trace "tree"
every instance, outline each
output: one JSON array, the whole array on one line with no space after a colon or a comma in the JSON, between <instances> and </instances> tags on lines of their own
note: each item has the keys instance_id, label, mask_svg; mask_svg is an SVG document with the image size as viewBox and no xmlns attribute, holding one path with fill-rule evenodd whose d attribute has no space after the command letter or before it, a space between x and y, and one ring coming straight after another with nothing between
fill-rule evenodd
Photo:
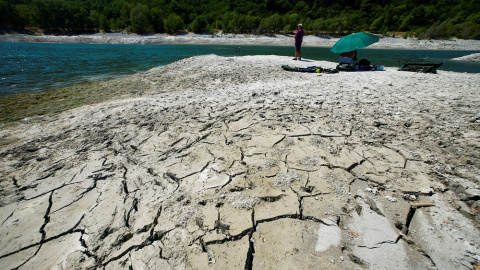
<instances>
[{"instance_id":1,"label":"tree","mask_svg":"<svg viewBox=\"0 0 480 270\"><path fill-rule=\"evenodd\" d=\"M277 33L281 30L283 29L283 20L281 16L277 13L275 14L274 14L269 17L262 20L263 29L266 31L271 31L269 32Z\"/></svg>"},{"instance_id":2,"label":"tree","mask_svg":"<svg viewBox=\"0 0 480 270\"><path fill-rule=\"evenodd\" d=\"M22 26L22 24L18 13L14 6L8 1L2 0L0 0L0 14L2 14L0 17L0 27L9 27Z\"/></svg>"},{"instance_id":3,"label":"tree","mask_svg":"<svg viewBox=\"0 0 480 270\"><path fill-rule=\"evenodd\" d=\"M311 8L303 1L298 1L293 8L293 12L303 14L301 13L306 13Z\"/></svg>"},{"instance_id":4,"label":"tree","mask_svg":"<svg viewBox=\"0 0 480 270\"><path fill-rule=\"evenodd\" d=\"M157 7L153 7L150 11L149 21L152 26L154 31L157 32L163 32L165 31L164 24L164 11L161 9Z\"/></svg>"},{"instance_id":5,"label":"tree","mask_svg":"<svg viewBox=\"0 0 480 270\"><path fill-rule=\"evenodd\" d=\"M184 24L183 19L179 16L175 14L170 14L164 21L164 27L166 32L170 34L178 33L179 31L184 29Z\"/></svg>"},{"instance_id":6,"label":"tree","mask_svg":"<svg viewBox=\"0 0 480 270\"><path fill-rule=\"evenodd\" d=\"M10 23L11 27L16 28L20 28L33 25L32 11L31 6L23 4L18 4L20 5L16 5L15 10L17 12L18 16L18 22L14 21L10 21ZM7 21L9 20L9 16L6 16ZM4 26L8 28L8 25Z\"/></svg>"},{"instance_id":7,"label":"tree","mask_svg":"<svg viewBox=\"0 0 480 270\"><path fill-rule=\"evenodd\" d=\"M247 15L245 18L245 24L244 26L245 30L249 32L250 33L254 33L255 31L258 27L260 23L260 18L255 16L251 16Z\"/></svg>"},{"instance_id":8,"label":"tree","mask_svg":"<svg viewBox=\"0 0 480 270\"><path fill-rule=\"evenodd\" d=\"M370 29L369 27L370 32L377 32L381 30L383 25L384 16L383 15L377 18L370 24Z\"/></svg>"},{"instance_id":9,"label":"tree","mask_svg":"<svg viewBox=\"0 0 480 270\"><path fill-rule=\"evenodd\" d=\"M416 33L416 37L455 36L465 38L478 38L480 29L480 0L396 0L392 1L380 0L241 0L234 1L230 0L0 0L0 28L35 28L53 32L94 30L98 31L121 30L127 29L139 33L148 31L176 33L187 25L190 30L200 33L214 29L221 29L225 33L237 32L242 33L269 33L290 32L296 28L296 24L303 23L305 27L309 18L311 18L310 30L318 34L327 32L341 34L356 31L401 31Z\"/></svg>"},{"instance_id":10,"label":"tree","mask_svg":"<svg viewBox=\"0 0 480 270\"><path fill-rule=\"evenodd\" d=\"M295 14L285 15L284 18L284 26L285 24L284 30L288 32L294 31L297 29L297 25L300 23L303 23L300 21L300 17L298 14L294 13Z\"/></svg>"},{"instance_id":11,"label":"tree","mask_svg":"<svg viewBox=\"0 0 480 270\"><path fill-rule=\"evenodd\" d=\"M145 33L148 27L148 21L147 16L148 10L147 6L138 3L131 11L130 14L130 20L132 31L136 33Z\"/></svg>"},{"instance_id":12,"label":"tree","mask_svg":"<svg viewBox=\"0 0 480 270\"><path fill-rule=\"evenodd\" d=\"M32 4L32 15L33 23L42 29L49 31L59 31L63 24L60 19L63 13L58 7L55 2L51 0L43 1L38 0L34 0L31 4Z\"/></svg>"},{"instance_id":13,"label":"tree","mask_svg":"<svg viewBox=\"0 0 480 270\"><path fill-rule=\"evenodd\" d=\"M207 21L203 16L197 16L193 21L190 26L191 31L192 31L195 33L203 33L207 31L208 22Z\"/></svg>"},{"instance_id":14,"label":"tree","mask_svg":"<svg viewBox=\"0 0 480 270\"><path fill-rule=\"evenodd\" d=\"M101 17L100 13L96 10L91 10L88 18L93 29L94 28L99 28L100 26L100 17Z\"/></svg>"},{"instance_id":15,"label":"tree","mask_svg":"<svg viewBox=\"0 0 480 270\"><path fill-rule=\"evenodd\" d=\"M110 31L111 30L110 23L110 22L105 15L101 14L103 15L100 15L99 23L100 29L106 32Z\"/></svg>"}]
</instances>

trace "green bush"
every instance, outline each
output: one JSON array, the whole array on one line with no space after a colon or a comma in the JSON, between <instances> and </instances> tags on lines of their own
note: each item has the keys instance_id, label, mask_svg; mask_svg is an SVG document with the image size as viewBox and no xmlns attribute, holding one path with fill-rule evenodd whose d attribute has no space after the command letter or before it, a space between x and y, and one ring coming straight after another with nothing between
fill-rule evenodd
<instances>
[{"instance_id":1,"label":"green bush","mask_svg":"<svg viewBox=\"0 0 480 270\"><path fill-rule=\"evenodd\" d=\"M184 23L182 18L178 15L174 14L170 14L164 21L164 28L166 32L170 34L174 34L179 32L184 29Z\"/></svg>"},{"instance_id":2,"label":"green bush","mask_svg":"<svg viewBox=\"0 0 480 270\"><path fill-rule=\"evenodd\" d=\"M147 15L148 11L147 7L141 4L137 4L131 11L130 14L130 21L133 32L138 33L143 33L147 31L148 26L148 22Z\"/></svg>"},{"instance_id":3,"label":"green bush","mask_svg":"<svg viewBox=\"0 0 480 270\"><path fill-rule=\"evenodd\" d=\"M190 25L189 29L195 33L203 33L207 31L208 22L207 21L204 17L200 16L196 18L195 18L193 22Z\"/></svg>"}]
</instances>

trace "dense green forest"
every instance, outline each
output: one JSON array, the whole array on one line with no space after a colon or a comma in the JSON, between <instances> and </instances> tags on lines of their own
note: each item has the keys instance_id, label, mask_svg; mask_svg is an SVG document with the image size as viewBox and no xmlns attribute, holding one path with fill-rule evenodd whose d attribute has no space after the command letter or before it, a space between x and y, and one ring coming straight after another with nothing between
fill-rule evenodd
<instances>
[{"instance_id":1,"label":"dense green forest","mask_svg":"<svg viewBox=\"0 0 480 270\"><path fill-rule=\"evenodd\" d=\"M311 34L344 34L361 31L368 31L376 33L402 33L402 37L411 36L422 38L440 38L455 37L469 39L480 39L480 0L474 0L333 0L154 0L0 0L0 29L39 29L52 33L106 31L125 31L139 33L157 32L176 33L186 30L197 33L210 33L221 30L225 33L241 33L264 34L290 33L296 29L297 23L303 23L306 31Z\"/></svg>"}]
</instances>

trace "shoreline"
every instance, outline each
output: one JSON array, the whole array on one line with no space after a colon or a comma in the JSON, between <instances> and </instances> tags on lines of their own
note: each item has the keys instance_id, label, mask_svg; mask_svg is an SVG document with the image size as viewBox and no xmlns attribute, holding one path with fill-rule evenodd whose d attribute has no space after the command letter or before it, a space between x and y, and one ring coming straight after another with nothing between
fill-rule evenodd
<instances>
[{"instance_id":1,"label":"shoreline","mask_svg":"<svg viewBox=\"0 0 480 270\"><path fill-rule=\"evenodd\" d=\"M13 124L19 121L27 121L42 119L47 115L56 115L65 111L76 108L130 97L131 96L142 96L146 92L152 91L157 88L140 79L145 75L158 68L167 68L174 63L131 74L128 74L105 80L91 81L81 82L46 91L24 92L4 96L0 98L0 128ZM307 62L296 62L297 65L306 67L319 60L304 59ZM327 61L319 61L333 70L338 63ZM472 54L464 57L458 60L464 61L470 58L477 58L473 60L477 62L479 54ZM439 74L446 73L454 73L463 74L461 72L438 70ZM398 67L393 67L385 66L386 69L398 70ZM279 59L291 59L281 56L273 56ZM478 73L466 73L476 77ZM143 90L131 88L134 86ZM366 72L354 72L360 74ZM283 64L292 61L285 61Z\"/></svg>"},{"instance_id":2,"label":"shoreline","mask_svg":"<svg viewBox=\"0 0 480 270\"><path fill-rule=\"evenodd\" d=\"M96 34L76 35L40 35L18 34L4 34L0 35L0 42L50 43L68 43L91 44L149 44L153 45L168 44L200 44L244 45L292 46L293 42L293 35L275 35L275 37L267 36L245 35L241 34L237 35L232 34L224 35L212 35L190 34L175 35L159 34L145 35L114 33L94 33ZM404 49L427 50L453 50L480 51L480 40L463 40L459 39L439 40L421 40L410 38L406 39L390 37L383 37L379 42L369 46L369 48L384 49ZM307 35L304 39L303 46L310 47L331 47L340 39L337 37Z\"/></svg>"}]
</instances>

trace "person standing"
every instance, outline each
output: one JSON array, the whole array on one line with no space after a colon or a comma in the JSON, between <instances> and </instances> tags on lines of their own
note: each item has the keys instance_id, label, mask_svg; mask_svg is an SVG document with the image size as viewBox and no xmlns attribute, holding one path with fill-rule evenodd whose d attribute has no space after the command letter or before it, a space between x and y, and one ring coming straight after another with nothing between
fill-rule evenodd
<instances>
[{"instance_id":1,"label":"person standing","mask_svg":"<svg viewBox=\"0 0 480 270\"><path fill-rule=\"evenodd\" d=\"M298 30L295 35L294 37L295 39L295 58L292 59L294 60L301 60L301 47L303 40L304 35L303 26L302 24L298 24Z\"/></svg>"}]
</instances>

